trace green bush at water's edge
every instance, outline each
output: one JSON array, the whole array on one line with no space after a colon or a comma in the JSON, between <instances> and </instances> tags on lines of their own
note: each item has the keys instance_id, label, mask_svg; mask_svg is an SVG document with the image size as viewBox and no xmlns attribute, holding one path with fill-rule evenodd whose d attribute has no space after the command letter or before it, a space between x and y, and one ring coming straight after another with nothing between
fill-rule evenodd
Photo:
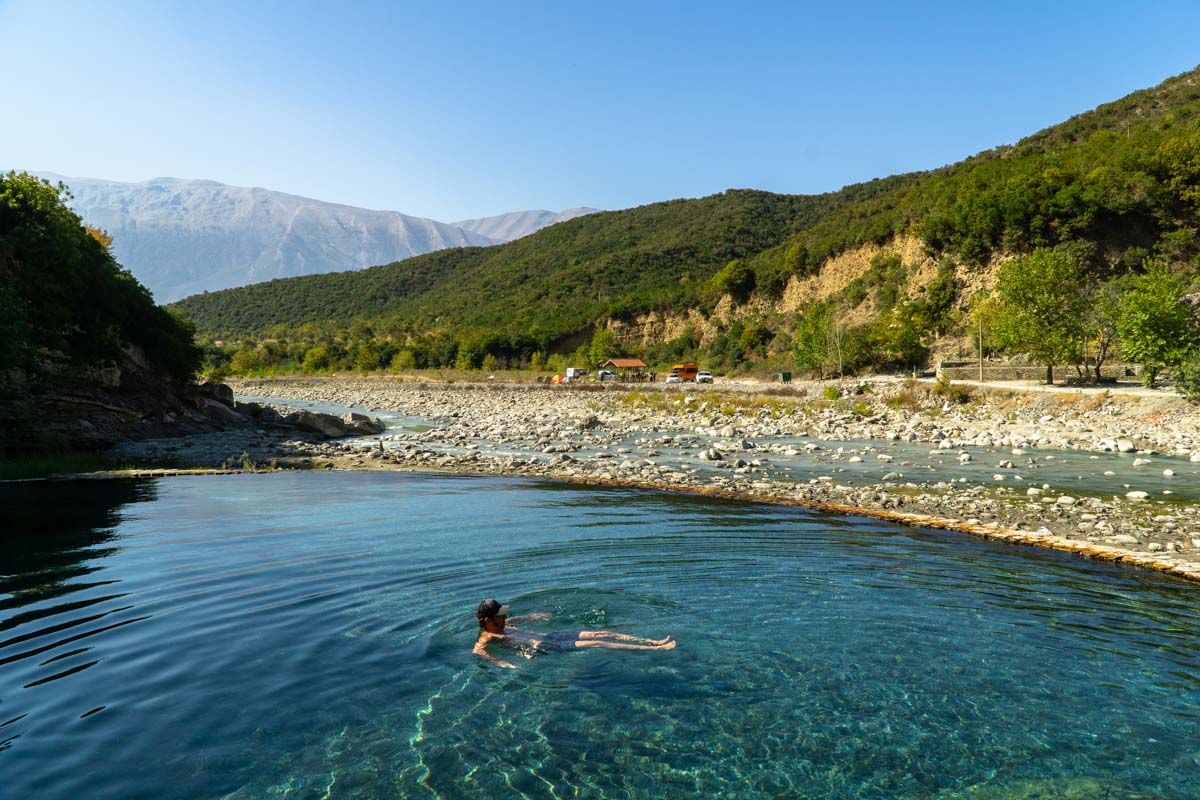
<instances>
[{"instance_id":1,"label":"green bush at water's edge","mask_svg":"<svg viewBox=\"0 0 1200 800\"><path fill-rule=\"evenodd\" d=\"M194 329L176 313L155 305L149 292L112 258L103 232L89 231L64 203L65 188L24 173L0 173L0 371L15 367L33 375L59 357L78 367L93 367L120 360L127 345L136 345L156 369L177 380L189 380L198 367L200 354L194 343Z\"/></svg>"}]
</instances>

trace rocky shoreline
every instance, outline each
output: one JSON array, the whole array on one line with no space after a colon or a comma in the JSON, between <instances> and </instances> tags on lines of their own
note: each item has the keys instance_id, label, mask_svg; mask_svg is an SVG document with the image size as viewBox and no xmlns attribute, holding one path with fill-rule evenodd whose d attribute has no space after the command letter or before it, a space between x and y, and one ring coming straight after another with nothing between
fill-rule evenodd
<instances>
[{"instance_id":1,"label":"rocky shoreline","mask_svg":"<svg viewBox=\"0 0 1200 800\"><path fill-rule=\"evenodd\" d=\"M1027 395L1009 392L977 392L972 396L938 394L926 386L887 382L781 387L691 387L443 383L350 378L241 381L233 386L238 394L350 405L437 420L436 428L378 439L378 446L284 438L263 428L123 445L119 453L136 461L194 467L276 465L325 468L432 470L541 477L588 483L673 490L807 507L956 530L991 539L1050 548L1200 580L1200 503L1173 499L1170 491L1131 490L1115 494L1069 492L1044 484L1022 483L1012 460L1064 450L1127 454L1145 466L1161 453L1190 464L1200 462L1200 415L1180 399L1073 393ZM797 455L796 446L776 439L802 437L817 451L826 443L856 440L920 444L965 466L981 448L1000 457L995 486L955 477L952 467L935 479L915 480L901 466L866 484L839 482L840 465L873 457L886 469L893 457L871 447L860 453L828 445L823 453L831 472L805 481L782 477L772 461Z\"/></svg>"}]
</instances>

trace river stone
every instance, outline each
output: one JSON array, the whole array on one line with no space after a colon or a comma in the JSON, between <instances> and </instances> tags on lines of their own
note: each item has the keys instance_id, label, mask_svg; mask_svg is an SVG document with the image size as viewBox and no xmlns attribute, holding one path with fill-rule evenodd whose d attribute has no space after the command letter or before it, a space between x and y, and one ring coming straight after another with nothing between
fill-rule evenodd
<instances>
[{"instance_id":1,"label":"river stone","mask_svg":"<svg viewBox=\"0 0 1200 800\"><path fill-rule=\"evenodd\" d=\"M230 407L234 407L235 402L232 388L227 385L222 383L209 381L198 385L196 390L202 395L218 401L223 404Z\"/></svg>"},{"instance_id":2,"label":"river stone","mask_svg":"<svg viewBox=\"0 0 1200 800\"><path fill-rule=\"evenodd\" d=\"M316 433L328 437L336 437L345 435L346 431L345 426L340 419L331 415L318 413L305 410L300 410L287 415L283 420L299 429Z\"/></svg>"},{"instance_id":3,"label":"river stone","mask_svg":"<svg viewBox=\"0 0 1200 800\"><path fill-rule=\"evenodd\" d=\"M1144 500L1149 496L1147 492L1143 491L1131 491L1125 494L1127 498L1133 500Z\"/></svg>"},{"instance_id":4,"label":"river stone","mask_svg":"<svg viewBox=\"0 0 1200 800\"><path fill-rule=\"evenodd\" d=\"M1173 477L1175 474L1174 470L1168 469L1164 469L1162 474L1167 477Z\"/></svg>"},{"instance_id":5,"label":"river stone","mask_svg":"<svg viewBox=\"0 0 1200 800\"><path fill-rule=\"evenodd\" d=\"M1124 453L1133 452L1136 448L1130 439L1119 439L1116 443L1117 449L1119 452Z\"/></svg>"},{"instance_id":6,"label":"river stone","mask_svg":"<svg viewBox=\"0 0 1200 800\"><path fill-rule=\"evenodd\" d=\"M1190 457L1190 462L1195 463L1200 463L1200 451L1193 453Z\"/></svg>"},{"instance_id":7,"label":"river stone","mask_svg":"<svg viewBox=\"0 0 1200 800\"><path fill-rule=\"evenodd\" d=\"M1133 461L1133 466L1138 467L1146 465L1151 463L1150 460L1138 458Z\"/></svg>"},{"instance_id":8,"label":"river stone","mask_svg":"<svg viewBox=\"0 0 1200 800\"><path fill-rule=\"evenodd\" d=\"M381 419L374 419L362 414L351 412L344 415L340 418L347 432L368 435L381 433L386 429L386 425Z\"/></svg>"},{"instance_id":9,"label":"river stone","mask_svg":"<svg viewBox=\"0 0 1200 800\"><path fill-rule=\"evenodd\" d=\"M1075 505L1077 502L1076 498L1069 496L1060 496L1055 502L1059 505L1070 506Z\"/></svg>"}]
</instances>

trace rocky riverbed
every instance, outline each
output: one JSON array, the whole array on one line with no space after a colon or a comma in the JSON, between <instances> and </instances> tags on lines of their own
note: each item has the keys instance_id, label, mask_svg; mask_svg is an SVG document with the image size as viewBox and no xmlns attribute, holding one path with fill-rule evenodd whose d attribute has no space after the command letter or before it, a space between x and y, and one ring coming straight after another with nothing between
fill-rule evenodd
<instances>
[{"instance_id":1,"label":"rocky riverbed","mask_svg":"<svg viewBox=\"0 0 1200 800\"><path fill-rule=\"evenodd\" d=\"M376 439L318 443L283 437L264 429L146 442L122 448L123 458L187 466L260 467L271 464L359 469L424 469L519 475L677 490L801 505L964 531L978 536L1069 551L1087 557L1118 561L1200 580L1200 506L1194 491L1200 471L1200 414L1181 400L1100 394L939 393L926 386L888 382L782 387L693 387L443 383L364 379L242 381L233 386L238 395L332 403L428 419L429 430L386 434ZM1079 453L1127 455L1131 474L1112 478L1116 490L1078 491L1063 480L1043 481L1033 466ZM985 457L996 473L988 484L964 475ZM779 465L807 456L811 465L802 479ZM918 448L930 456L919 464L908 455ZM864 480L863 465L877 467L878 474Z\"/></svg>"}]
</instances>

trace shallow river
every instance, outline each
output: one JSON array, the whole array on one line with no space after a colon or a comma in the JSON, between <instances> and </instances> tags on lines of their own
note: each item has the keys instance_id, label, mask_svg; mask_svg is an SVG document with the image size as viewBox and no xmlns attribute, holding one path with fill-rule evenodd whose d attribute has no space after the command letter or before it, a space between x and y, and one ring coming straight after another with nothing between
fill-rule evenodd
<instances>
[{"instance_id":1,"label":"shallow river","mask_svg":"<svg viewBox=\"0 0 1200 800\"><path fill-rule=\"evenodd\" d=\"M1191 462L1187 456L1137 453L1100 453L1052 448L1013 449L972 446L936 450L931 443L884 440L828 440L811 437L755 437L753 450L733 452L721 463L697 459L703 449L729 441L716 436L666 430L665 434L654 433L607 438L604 449L588 445L586 434L573 436L582 447L571 455L585 461L601 458L632 459L649 458L659 465L690 468L701 474L722 474L735 458L762 463L755 473L778 480L804 482L824 478L848 485L865 485L885 482L927 485L949 482L1001 486L1023 495L1029 487L1045 487L1047 495L1122 496L1132 490L1145 491L1157 499L1183 503L1200 501L1200 463ZM278 403L337 415L351 411L381 418L388 426L384 436L404 439L442 425L439 420L356 406L278 398L247 397L241 400ZM495 457L546 458L539 448L479 439L472 443L484 454ZM422 448L461 456L466 450L459 445L422 441ZM344 440L368 449L378 446L379 436ZM398 441L387 441L385 447L396 448ZM971 458L963 464L959 457L965 454Z\"/></svg>"},{"instance_id":2,"label":"shallow river","mask_svg":"<svg viewBox=\"0 0 1200 800\"><path fill-rule=\"evenodd\" d=\"M289 473L128 481L0 485L0 795L13 798L734 797L889 798L1010 797L1196 797L1200 783L1200 621L1194 585L965 537L807 511L637 491L597 489L523 480L394 473ZM487 594L512 602L514 613L551 612L537 629L600 628L679 639L676 651L640 653L590 650L520 659L520 670L501 670L472 656L475 604Z\"/></svg>"}]
</instances>

